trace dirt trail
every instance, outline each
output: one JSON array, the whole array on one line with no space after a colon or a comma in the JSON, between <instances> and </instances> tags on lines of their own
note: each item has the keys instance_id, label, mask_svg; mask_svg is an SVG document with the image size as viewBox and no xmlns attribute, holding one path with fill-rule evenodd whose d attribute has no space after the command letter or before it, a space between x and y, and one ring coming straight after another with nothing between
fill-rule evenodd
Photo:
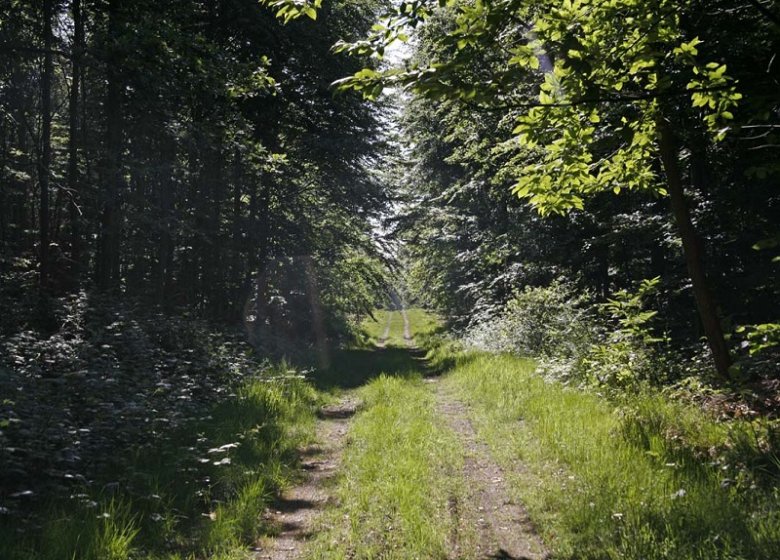
<instances>
[{"instance_id":1,"label":"dirt trail","mask_svg":"<svg viewBox=\"0 0 780 560\"><path fill-rule=\"evenodd\" d=\"M548 554L533 527L523 507L511 500L504 472L492 458L486 445L478 441L475 431L469 419L468 407L446 391L437 379L430 379L436 398L436 410L459 438L466 453L463 476L470 491L468 503L451 504L451 508L458 515L462 529L469 524L477 529L477 558L481 560L540 560L548 558ZM460 558L456 537L453 543L452 557Z\"/></svg>"},{"instance_id":2,"label":"dirt trail","mask_svg":"<svg viewBox=\"0 0 780 560\"><path fill-rule=\"evenodd\" d=\"M404 333L404 338L406 342L407 346L412 346L413 342L413 338L411 334L411 330L409 318L406 309L402 308L400 311L403 319L404 325L403 331Z\"/></svg>"},{"instance_id":3,"label":"dirt trail","mask_svg":"<svg viewBox=\"0 0 780 560\"><path fill-rule=\"evenodd\" d=\"M386 345L389 338L391 326L392 318L392 314L390 311L387 315L387 321L383 333L375 345L378 347L384 348Z\"/></svg>"},{"instance_id":4,"label":"dirt trail","mask_svg":"<svg viewBox=\"0 0 780 560\"><path fill-rule=\"evenodd\" d=\"M316 431L318 443L302 450L302 467L305 472L305 478L300 484L287 490L266 514L266 520L279 531L275 537L265 539L259 543L254 556L254 560L292 560L300 557L308 539L313 536L311 532L316 519L329 502L328 479L334 476L340 465L342 451L344 446L350 417L354 415L358 404L354 397L347 397L338 403L321 409Z\"/></svg>"}]
</instances>

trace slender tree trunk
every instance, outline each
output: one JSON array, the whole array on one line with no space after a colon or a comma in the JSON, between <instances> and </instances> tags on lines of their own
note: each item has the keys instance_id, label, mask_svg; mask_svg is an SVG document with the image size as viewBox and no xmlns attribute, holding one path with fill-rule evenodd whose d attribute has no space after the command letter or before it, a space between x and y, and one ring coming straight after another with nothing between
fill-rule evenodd
<instances>
[{"instance_id":1,"label":"slender tree trunk","mask_svg":"<svg viewBox=\"0 0 780 560\"><path fill-rule=\"evenodd\" d=\"M69 96L69 134L67 180L68 190L68 211L70 246L70 257L72 264L74 278L78 279L81 266L81 237L79 199L79 190L78 185L79 179L78 168L79 132L79 109L81 69L81 59L83 51L84 35L84 25L81 7L81 0L72 0L71 9L74 25L74 35L71 61L72 65L72 81Z\"/></svg>"},{"instance_id":2,"label":"slender tree trunk","mask_svg":"<svg viewBox=\"0 0 780 560\"><path fill-rule=\"evenodd\" d=\"M243 249L243 240L242 236L246 229L243 225L243 211L242 196L243 174L240 152L236 147L232 164L233 199L232 204L232 244L230 278L230 299L234 304L239 302L242 291ZM240 310L233 304L230 319L238 317Z\"/></svg>"},{"instance_id":3,"label":"slender tree trunk","mask_svg":"<svg viewBox=\"0 0 780 560\"><path fill-rule=\"evenodd\" d=\"M0 159L0 259L1 261L5 251L7 240L7 220L6 213L9 205L6 199L6 179L4 171L7 165L8 153L7 128L3 125L0 129L0 150L2 150L2 159ZM0 284L2 281L2 274L0 274Z\"/></svg>"},{"instance_id":4,"label":"slender tree trunk","mask_svg":"<svg viewBox=\"0 0 780 560\"><path fill-rule=\"evenodd\" d=\"M171 301L171 296L174 250L173 226L174 222L174 184L172 180L174 163L176 158L176 149L175 142L172 138L166 137L162 140L161 150L164 156L166 163L162 171L157 173L155 184L159 192L158 196L160 221L160 234L158 246L158 274L156 290L159 304L167 310Z\"/></svg>"},{"instance_id":5,"label":"slender tree trunk","mask_svg":"<svg viewBox=\"0 0 780 560\"><path fill-rule=\"evenodd\" d=\"M658 119L657 127L660 156L667 179L667 188L670 196L672 209L681 239L698 312L713 359L718 374L725 379L729 379L729 368L732 362L723 333L715 301L705 272L702 243L692 222L685 194L677 152L676 141L672 132L662 117Z\"/></svg>"},{"instance_id":6,"label":"slender tree trunk","mask_svg":"<svg viewBox=\"0 0 780 560\"><path fill-rule=\"evenodd\" d=\"M106 145L103 207L101 214L101 230L96 267L96 279L98 287L104 290L117 290L120 286L120 252L122 225L121 202L121 193L123 189L122 157L122 135L121 94L120 72L121 60L118 52L120 0L110 0L108 4L108 28L107 89L105 108L106 118Z\"/></svg>"},{"instance_id":7,"label":"slender tree trunk","mask_svg":"<svg viewBox=\"0 0 780 560\"><path fill-rule=\"evenodd\" d=\"M39 257L40 261L39 276L39 282L42 289L46 289L49 282L49 238L50 228L49 201L49 193L51 158L51 91L53 71L53 64L51 51L53 42L52 26L53 12L52 0L43 0L43 30L44 62L41 80L41 144L38 169L39 189Z\"/></svg>"}]
</instances>

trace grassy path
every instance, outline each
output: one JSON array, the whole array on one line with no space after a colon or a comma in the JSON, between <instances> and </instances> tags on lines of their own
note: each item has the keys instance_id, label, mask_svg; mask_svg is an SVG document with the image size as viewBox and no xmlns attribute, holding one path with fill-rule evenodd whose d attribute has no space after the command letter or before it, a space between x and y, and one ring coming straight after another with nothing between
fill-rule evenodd
<instances>
[{"instance_id":1,"label":"grassy path","mask_svg":"<svg viewBox=\"0 0 780 560\"><path fill-rule=\"evenodd\" d=\"M365 383L347 394L362 403L349 426L340 469L328 491L334 505L316 519L307 518L308 531L292 530L292 538L312 536L305 546L287 545L293 554L261 557L276 559L294 558L335 560L354 559L537 559L545 557L545 550L536 536L522 507L510 497L503 470L492 460L486 446L478 442L465 405L436 377L424 377L428 370L419 352L411 346L414 336L425 337L436 322L418 310L407 312L379 313L368 329L379 344L370 353L355 351L345 353L339 360L346 369L348 362L368 372Z\"/></svg>"},{"instance_id":2,"label":"grassy path","mask_svg":"<svg viewBox=\"0 0 780 560\"><path fill-rule=\"evenodd\" d=\"M291 560L301 557L302 549L317 516L322 513L330 498L328 484L340 466L341 458L348 428L348 420L355 413L358 402L347 395L337 403L322 408L317 422L315 443L304 448L301 453L303 458L301 465L304 471L304 479L297 485L285 491L266 514L266 521L275 533L273 537L263 539L255 556L256 560Z\"/></svg>"},{"instance_id":3,"label":"grassy path","mask_svg":"<svg viewBox=\"0 0 780 560\"><path fill-rule=\"evenodd\" d=\"M296 490L291 496L319 495L306 515L280 518L290 525L286 552L259 558L315 560L509 560L555 558L602 560L776 560L780 545L780 513L776 506L779 496L769 462L755 477L741 479L735 452L760 460L760 453L722 444L729 441L755 445L732 430L756 428L749 424L725 427L699 410L649 393L618 404L588 391L576 390L536 375L534 362L511 356L468 354L442 343L425 355L409 344L412 335L424 345L436 321L418 310L410 310L404 322L402 313L380 313L367 325L375 342L385 337L387 345L341 351L335 361L339 369L327 374L348 390L341 397L359 403L351 420L342 419L340 468L310 478L317 490Z\"/></svg>"}]
</instances>

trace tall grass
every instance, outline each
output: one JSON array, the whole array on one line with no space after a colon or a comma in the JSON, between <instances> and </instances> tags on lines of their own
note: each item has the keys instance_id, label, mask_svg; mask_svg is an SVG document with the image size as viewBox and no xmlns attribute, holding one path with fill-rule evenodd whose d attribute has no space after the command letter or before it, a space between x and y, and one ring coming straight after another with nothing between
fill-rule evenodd
<instances>
[{"instance_id":1,"label":"tall grass","mask_svg":"<svg viewBox=\"0 0 780 560\"><path fill-rule=\"evenodd\" d=\"M697 409L667 402L657 395L639 395L619 407L597 395L579 392L535 376L533 362L509 356L477 356L461 362L447 380L472 407L479 434L486 439L498 460L507 468L514 469L513 486L522 502L526 503L537 526L559 558L709 559L776 559L780 546L780 495L776 482L738 482L739 467L711 450L730 447L730 434L746 427L724 426Z\"/></svg>"}]
</instances>

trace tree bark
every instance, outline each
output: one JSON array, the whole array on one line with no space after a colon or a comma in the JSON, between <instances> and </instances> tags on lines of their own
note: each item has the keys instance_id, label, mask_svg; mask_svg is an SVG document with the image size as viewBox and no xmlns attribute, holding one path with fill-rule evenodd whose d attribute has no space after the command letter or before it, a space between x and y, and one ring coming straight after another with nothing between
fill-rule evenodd
<instances>
[{"instance_id":1,"label":"tree bark","mask_svg":"<svg viewBox=\"0 0 780 560\"><path fill-rule=\"evenodd\" d=\"M660 157L667 179L667 187L670 197L672 209L681 238L688 271L692 282L693 293L701 322L712 356L716 370L721 377L729 380L729 369L732 362L723 333L716 303L706 275L703 256L703 245L692 222L685 194L677 151L676 140L666 121L662 117L657 120L657 129Z\"/></svg>"},{"instance_id":2,"label":"tree bark","mask_svg":"<svg viewBox=\"0 0 780 560\"><path fill-rule=\"evenodd\" d=\"M118 290L120 286L120 258L122 222L120 195L123 189L122 158L122 129L120 72L121 62L118 50L120 0L110 0L108 4L108 28L107 87L105 107L106 125L106 139L104 171L104 192L98 253L96 261L96 283L101 290Z\"/></svg>"},{"instance_id":3,"label":"tree bark","mask_svg":"<svg viewBox=\"0 0 780 560\"><path fill-rule=\"evenodd\" d=\"M80 219L81 213L78 205L79 195L78 153L79 147L79 109L81 69L81 58L83 53L84 35L84 25L81 7L81 0L72 0L71 9L74 25L73 50L71 61L72 79L69 95L69 134L67 175L68 195L68 211L70 246L70 258L73 264L73 276L77 279L81 268L81 238Z\"/></svg>"},{"instance_id":4,"label":"tree bark","mask_svg":"<svg viewBox=\"0 0 780 560\"><path fill-rule=\"evenodd\" d=\"M51 49L53 42L52 26L53 12L52 0L43 0L43 33L44 55L43 71L41 78L41 148L38 161L39 197L39 280L40 288L45 290L49 282L49 230L50 226L49 203L49 193L51 158L51 92L53 69L53 63Z\"/></svg>"}]
</instances>

